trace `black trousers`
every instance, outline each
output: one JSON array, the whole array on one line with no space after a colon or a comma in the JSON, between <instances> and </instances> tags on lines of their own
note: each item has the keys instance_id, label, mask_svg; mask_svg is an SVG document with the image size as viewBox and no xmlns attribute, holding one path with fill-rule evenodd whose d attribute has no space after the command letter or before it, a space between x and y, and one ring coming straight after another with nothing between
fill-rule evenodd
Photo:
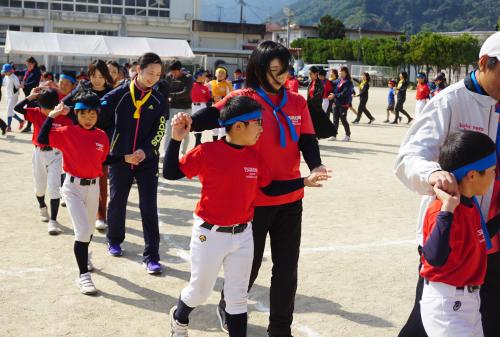
<instances>
[{"instance_id":1,"label":"black trousers","mask_svg":"<svg viewBox=\"0 0 500 337\"><path fill-rule=\"evenodd\" d=\"M346 136L350 136L351 135L349 123L347 121L347 114L348 108L340 106L335 106L334 110L333 125L333 136L336 137L338 133L339 123L339 118L345 130Z\"/></svg>"},{"instance_id":2,"label":"black trousers","mask_svg":"<svg viewBox=\"0 0 500 337\"><path fill-rule=\"evenodd\" d=\"M414 306L406 323L403 327L397 337L428 337L423 326L420 309L420 299L421 301L423 291L424 279L419 275L416 290L416 294L415 299ZM422 247L419 246L418 250L420 257L422 253ZM419 274L422 265L420 262L418 269Z\"/></svg>"},{"instance_id":3,"label":"black trousers","mask_svg":"<svg viewBox=\"0 0 500 337\"><path fill-rule=\"evenodd\" d=\"M139 206L141 215L145 245L143 256L144 261L159 261L159 245L160 239L159 232L157 206L158 174L158 159L149 159L132 169L130 164L123 163L111 165L109 169L110 196L107 215L108 223L108 228L107 239L110 244L121 244L125 238L125 229L126 209L128 198L134 177L137 183L139 195Z\"/></svg>"},{"instance_id":4,"label":"black trousers","mask_svg":"<svg viewBox=\"0 0 500 337\"><path fill-rule=\"evenodd\" d=\"M371 120L375 119L374 118L368 110L366 106L368 99L360 99L360 101L358 107L358 111L356 119L356 121L359 121L361 118L363 113Z\"/></svg>"},{"instance_id":5,"label":"black trousers","mask_svg":"<svg viewBox=\"0 0 500 337\"><path fill-rule=\"evenodd\" d=\"M496 252L496 253L488 255L486 277L480 291L481 303L480 311L481 311L484 336L487 337L496 337L500 336L500 320L498 316L500 311L500 252Z\"/></svg>"},{"instance_id":6,"label":"black trousers","mask_svg":"<svg viewBox=\"0 0 500 337\"><path fill-rule=\"evenodd\" d=\"M395 117L394 121L397 122L399 118L399 114L400 112L408 118L408 120L410 120L412 119L408 112L404 110L403 106L405 102L405 99L398 99L396 104L395 107Z\"/></svg>"}]
</instances>

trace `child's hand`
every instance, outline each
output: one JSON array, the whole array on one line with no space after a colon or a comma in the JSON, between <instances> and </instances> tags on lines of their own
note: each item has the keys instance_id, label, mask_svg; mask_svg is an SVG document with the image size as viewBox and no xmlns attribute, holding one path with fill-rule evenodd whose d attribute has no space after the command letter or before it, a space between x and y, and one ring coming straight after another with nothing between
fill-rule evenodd
<instances>
[{"instance_id":1,"label":"child's hand","mask_svg":"<svg viewBox=\"0 0 500 337\"><path fill-rule=\"evenodd\" d=\"M66 115L69 113L69 109L68 107L64 105L65 104L61 102L49 113L49 117L54 118L61 115Z\"/></svg>"},{"instance_id":2,"label":"child's hand","mask_svg":"<svg viewBox=\"0 0 500 337\"><path fill-rule=\"evenodd\" d=\"M319 184L318 181L325 181L332 177L327 174L328 173L322 172L314 172L309 176L305 178L304 179L304 185L308 187L322 187L322 184Z\"/></svg>"},{"instance_id":3,"label":"child's hand","mask_svg":"<svg viewBox=\"0 0 500 337\"><path fill-rule=\"evenodd\" d=\"M452 214L455 209L460 203L460 195L458 192L454 192L451 194L446 192L437 186L435 185L433 188L437 198L441 201L442 201L442 204L441 211L451 212Z\"/></svg>"},{"instance_id":4,"label":"child's hand","mask_svg":"<svg viewBox=\"0 0 500 337\"><path fill-rule=\"evenodd\" d=\"M332 93L328 95L328 99L331 100L336 96Z\"/></svg>"},{"instance_id":5,"label":"child's hand","mask_svg":"<svg viewBox=\"0 0 500 337\"><path fill-rule=\"evenodd\" d=\"M188 135L191 128L191 124L189 123L188 122L188 118L185 116L179 116L179 118L172 120L172 137L174 140L181 141Z\"/></svg>"},{"instance_id":6,"label":"child's hand","mask_svg":"<svg viewBox=\"0 0 500 337\"><path fill-rule=\"evenodd\" d=\"M136 160L137 160L137 164L143 161L146 157L146 156L145 152L141 149L137 149L133 154L134 155Z\"/></svg>"},{"instance_id":7,"label":"child's hand","mask_svg":"<svg viewBox=\"0 0 500 337\"><path fill-rule=\"evenodd\" d=\"M37 99L40 93L41 89L40 87L36 87L32 89L30 93L26 99L30 100L31 101Z\"/></svg>"}]
</instances>

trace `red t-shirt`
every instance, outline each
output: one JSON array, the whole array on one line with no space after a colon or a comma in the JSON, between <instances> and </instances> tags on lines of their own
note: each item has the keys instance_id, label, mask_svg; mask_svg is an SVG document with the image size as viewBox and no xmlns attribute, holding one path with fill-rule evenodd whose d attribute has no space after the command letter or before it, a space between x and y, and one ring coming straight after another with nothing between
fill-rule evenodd
<instances>
[{"instance_id":1,"label":"red t-shirt","mask_svg":"<svg viewBox=\"0 0 500 337\"><path fill-rule=\"evenodd\" d=\"M51 130L49 137L49 145L59 149L63 154L63 168L65 172L75 177L91 179L103 176L102 164L106 159L109 152L109 141L105 132L99 129L95 128L91 130L87 130L78 125L70 125Z\"/></svg>"},{"instance_id":2,"label":"red t-shirt","mask_svg":"<svg viewBox=\"0 0 500 337\"><path fill-rule=\"evenodd\" d=\"M254 209L257 190L261 187L268 186L270 182L268 170L264 167L257 151L252 147L246 147L239 149L232 147L223 140L206 143L196 147L180 160L180 168L187 178L198 176L202 185L201 196L194 213L207 222L222 226L228 226L247 222L253 219Z\"/></svg>"},{"instance_id":3,"label":"red t-shirt","mask_svg":"<svg viewBox=\"0 0 500 337\"><path fill-rule=\"evenodd\" d=\"M211 97L209 88L208 88L203 84L198 82L194 82L193 85L191 93L192 102L197 103L205 103L209 102Z\"/></svg>"},{"instance_id":4,"label":"red t-shirt","mask_svg":"<svg viewBox=\"0 0 500 337\"><path fill-rule=\"evenodd\" d=\"M423 83L423 84L418 83L420 84L417 84L416 93L416 99L419 100L424 100L429 98L430 90L427 84Z\"/></svg>"},{"instance_id":5,"label":"red t-shirt","mask_svg":"<svg viewBox=\"0 0 500 337\"><path fill-rule=\"evenodd\" d=\"M40 107L34 108L26 108L25 119L33 123L34 128L32 138L32 143L37 146L41 146L37 140L40 130L43 124L48 117L42 113ZM69 117L61 115L55 118L52 125L52 129L58 128L62 126L68 126L73 125L72 121Z\"/></svg>"},{"instance_id":6,"label":"red t-shirt","mask_svg":"<svg viewBox=\"0 0 500 337\"><path fill-rule=\"evenodd\" d=\"M259 96L255 90L248 88L232 92L214 106L220 111L229 98L240 95L244 95L252 98L262 105L263 109L262 121L263 131L255 146L254 146L259 153L264 163L269 170L271 180L290 180L300 178L300 164L301 156L297 142L293 142L285 118L279 113L277 114L279 119L285 130L286 144L284 148L280 146L280 133L278 124L274 116L272 108ZM306 100L298 94L287 91L288 99L287 103L282 110L291 120L299 137L302 134L315 134L314 128L311 119ZM304 194L303 188L298 190L281 196L267 196L258 189L257 193L256 206L265 206L280 205L294 202L303 198ZM275 105L279 105L281 98L279 95L268 95Z\"/></svg>"},{"instance_id":7,"label":"red t-shirt","mask_svg":"<svg viewBox=\"0 0 500 337\"><path fill-rule=\"evenodd\" d=\"M449 246L451 250L448 258L445 264L439 267L431 266L422 255L423 265L419 275L433 282L440 282L459 287L470 285L482 285L485 277L487 260L486 245L481 225L480 214L476 206L469 207L461 203L455 210L453 216L453 220L450 231ZM429 206L424 221L424 245L431 232L436 222L436 218L440 210L442 205L441 201L436 200Z\"/></svg>"},{"instance_id":8,"label":"red t-shirt","mask_svg":"<svg viewBox=\"0 0 500 337\"><path fill-rule=\"evenodd\" d=\"M333 92L333 87L330 81L328 80L324 80L324 85L323 83L324 88L323 99L327 99L329 95L329 94Z\"/></svg>"},{"instance_id":9,"label":"red t-shirt","mask_svg":"<svg viewBox=\"0 0 500 337\"><path fill-rule=\"evenodd\" d=\"M295 78L291 79L287 79L284 86L290 91L296 93L298 93L299 89L299 83L297 79Z\"/></svg>"}]
</instances>

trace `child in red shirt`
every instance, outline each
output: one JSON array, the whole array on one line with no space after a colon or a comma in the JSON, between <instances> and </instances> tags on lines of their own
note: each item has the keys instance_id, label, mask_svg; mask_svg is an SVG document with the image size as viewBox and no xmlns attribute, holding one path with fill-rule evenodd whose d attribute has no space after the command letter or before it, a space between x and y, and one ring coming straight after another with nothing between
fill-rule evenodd
<instances>
[{"instance_id":1,"label":"child in red shirt","mask_svg":"<svg viewBox=\"0 0 500 337\"><path fill-rule=\"evenodd\" d=\"M58 92L53 89L42 90L41 88L37 87L32 89L30 94L22 101L15 106L14 110L23 115L26 120L32 123L34 128L33 132L32 141L34 148L32 159L32 163L35 186L35 194L39 204L40 217L43 222L48 222L48 233L51 235L57 235L61 232L60 225L57 221L57 217L60 203L60 185L62 169L62 159L61 152L51 147L40 144L37 140L40 130L49 113L59 102ZM73 124L71 119L66 116L58 116L52 125L53 128L71 125ZM50 218L45 200L45 194L46 190L50 199Z\"/></svg>"},{"instance_id":2,"label":"child in red shirt","mask_svg":"<svg viewBox=\"0 0 500 337\"><path fill-rule=\"evenodd\" d=\"M500 218L494 218L486 224L475 196L487 194L496 176L496 148L492 140L485 134L469 131L460 131L449 135L441 149L438 162L444 171L453 172L459 187L455 194L448 194L435 185L434 189L437 199L429 206L424 222L424 241L422 259L423 264L420 274L425 280L422 298L420 302L422 322L429 337L454 336L470 336L479 337L483 336L481 317L479 310L480 299L479 290L486 274L487 250L491 245L490 237L498 231L500 224Z\"/></svg>"},{"instance_id":3,"label":"child in red shirt","mask_svg":"<svg viewBox=\"0 0 500 337\"><path fill-rule=\"evenodd\" d=\"M426 75L423 73L418 73L416 77L418 82L416 90L416 98L415 117L419 117L418 116L423 110L425 106L429 99L430 93L430 89L427 82Z\"/></svg>"},{"instance_id":4,"label":"child in red shirt","mask_svg":"<svg viewBox=\"0 0 500 337\"><path fill-rule=\"evenodd\" d=\"M76 281L82 293L88 295L95 294L97 290L92 280L89 272L92 268L88 256L88 249L95 227L95 221L99 200L99 179L103 174L102 165L122 161L137 165L140 159L136 155L114 156L109 155L109 143L108 138L104 131L95 128L100 108L100 102L97 95L89 91L84 91L75 98L74 110L79 124L52 129L53 124L58 117L69 114L69 108L62 103L58 104L49 114L41 129L37 139L39 144L47 144L59 149L63 154L63 168L66 173L66 177L63 187L63 193L74 228L75 235L74 252L79 269L79 276Z\"/></svg>"},{"instance_id":5,"label":"child in red shirt","mask_svg":"<svg viewBox=\"0 0 500 337\"><path fill-rule=\"evenodd\" d=\"M207 72L204 70L199 70L194 76L195 81L192 88L191 92L192 106L192 114L202 109L207 107L207 103L211 100L211 95L210 90L205 84L207 77ZM201 145L202 134L201 132L194 133L196 141L195 146Z\"/></svg>"},{"instance_id":6,"label":"child in red shirt","mask_svg":"<svg viewBox=\"0 0 500 337\"><path fill-rule=\"evenodd\" d=\"M220 125L226 128L227 137L215 142L205 143L195 148L179 161L179 150L181 141L189 131L185 124L173 124L173 135L168 147L164 163L164 177L168 179L179 179L185 176L189 178L198 176L202 185L201 198L196 208L194 217L195 221L191 239L191 278L188 286L182 290L177 306L170 310L171 336L187 336L190 311L205 301L212 291L222 265L225 273L224 291L226 303L226 317L230 337L245 337L247 328L247 308L248 286L253 258L253 245L252 222L258 189L268 195L283 195L307 186L319 187L318 181L325 180L329 177L326 173L312 173L309 177L287 180L271 181L269 174L254 146L262 132L262 106L248 96L237 96L229 100L221 112Z\"/></svg>"}]
</instances>

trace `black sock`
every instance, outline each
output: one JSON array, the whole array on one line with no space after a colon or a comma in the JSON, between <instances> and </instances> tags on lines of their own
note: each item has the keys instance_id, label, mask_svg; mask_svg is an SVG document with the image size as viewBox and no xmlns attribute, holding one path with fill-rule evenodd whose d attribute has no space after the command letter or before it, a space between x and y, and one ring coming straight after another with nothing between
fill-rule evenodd
<instances>
[{"instance_id":1,"label":"black sock","mask_svg":"<svg viewBox=\"0 0 500 337\"><path fill-rule=\"evenodd\" d=\"M89 244L90 243L86 242L75 241L74 244L74 252L77 262L79 269L80 275L84 274L88 272L88 248Z\"/></svg>"},{"instance_id":2,"label":"black sock","mask_svg":"<svg viewBox=\"0 0 500 337\"><path fill-rule=\"evenodd\" d=\"M230 337L246 337L247 335L247 323L248 317L247 313L232 315L226 312L226 320Z\"/></svg>"},{"instance_id":3,"label":"black sock","mask_svg":"<svg viewBox=\"0 0 500 337\"><path fill-rule=\"evenodd\" d=\"M179 323L184 324L188 324L189 322L189 314L195 309L188 306L179 298L176 311L175 311L174 315L174 319L178 321Z\"/></svg>"},{"instance_id":4,"label":"black sock","mask_svg":"<svg viewBox=\"0 0 500 337\"><path fill-rule=\"evenodd\" d=\"M60 203L60 199L59 198L57 199L51 199L50 202L50 219L55 221L57 218Z\"/></svg>"},{"instance_id":5,"label":"black sock","mask_svg":"<svg viewBox=\"0 0 500 337\"><path fill-rule=\"evenodd\" d=\"M64 172L62 175L61 173L61 188L63 186L66 175Z\"/></svg>"},{"instance_id":6,"label":"black sock","mask_svg":"<svg viewBox=\"0 0 500 337\"><path fill-rule=\"evenodd\" d=\"M45 201L44 197L46 196L36 196L37 199L39 204L39 208L42 208L47 207Z\"/></svg>"},{"instance_id":7,"label":"black sock","mask_svg":"<svg viewBox=\"0 0 500 337\"><path fill-rule=\"evenodd\" d=\"M195 133L194 135L196 140L195 145L196 146L200 145L201 143L202 145L202 140L201 142L202 137L202 133Z\"/></svg>"}]
</instances>

